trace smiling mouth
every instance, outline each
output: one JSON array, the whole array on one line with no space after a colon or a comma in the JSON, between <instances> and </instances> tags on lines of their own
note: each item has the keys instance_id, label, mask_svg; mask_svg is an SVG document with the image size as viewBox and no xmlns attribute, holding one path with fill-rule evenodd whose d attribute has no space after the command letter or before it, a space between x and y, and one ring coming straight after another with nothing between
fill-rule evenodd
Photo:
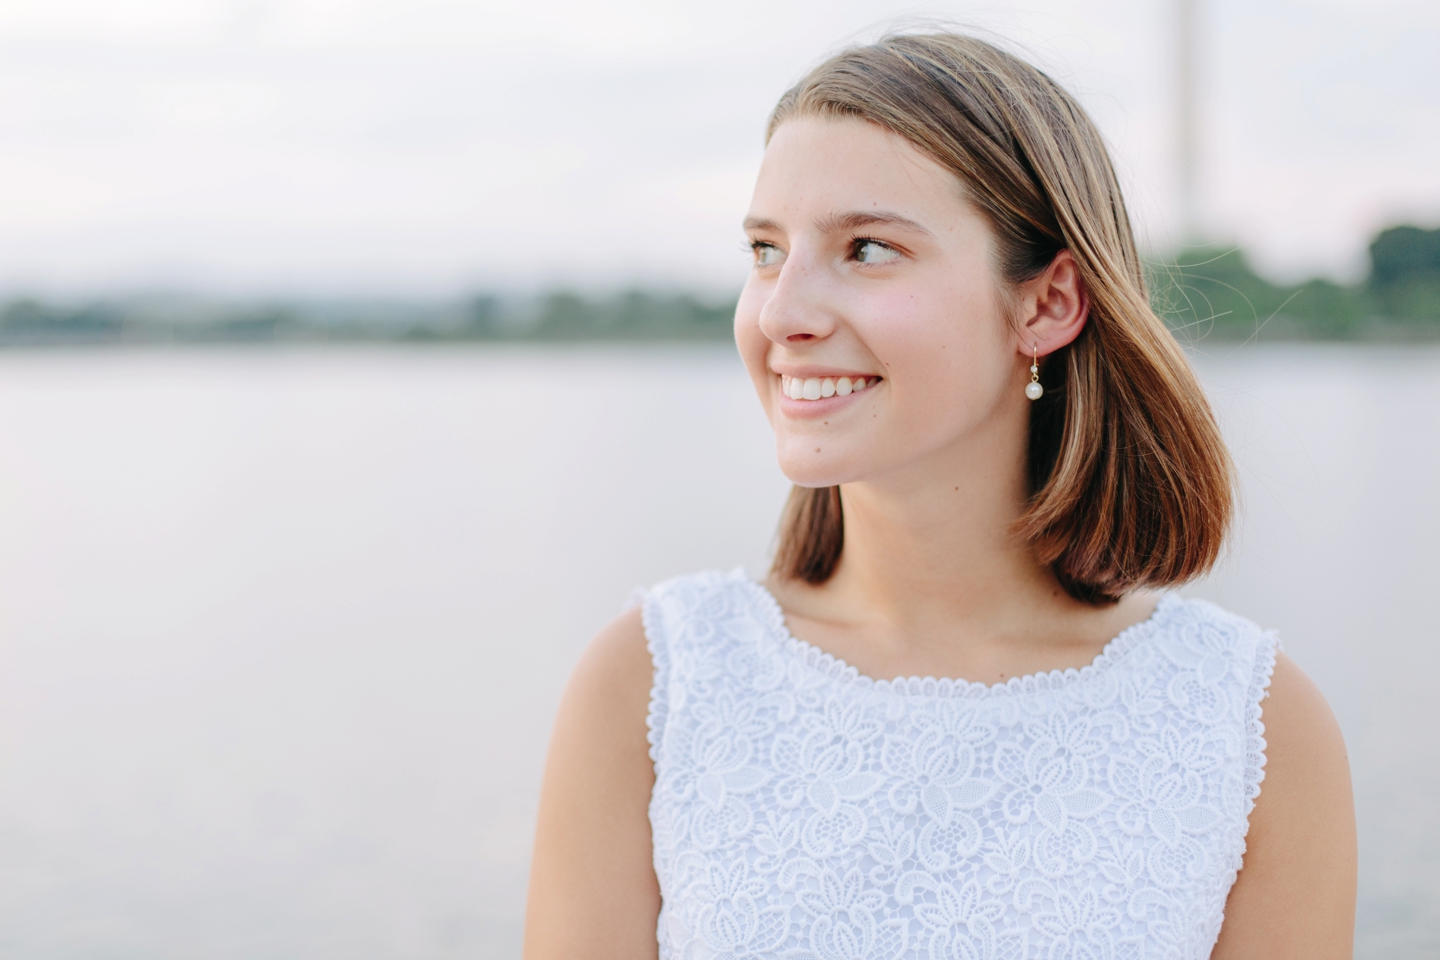
<instances>
[{"instance_id":1,"label":"smiling mouth","mask_svg":"<svg viewBox=\"0 0 1440 960\"><path fill-rule=\"evenodd\" d=\"M796 400L812 401L859 392L879 382L880 378L876 377L864 378L839 377L809 378L790 377L781 375L781 392L789 398Z\"/></svg>"}]
</instances>

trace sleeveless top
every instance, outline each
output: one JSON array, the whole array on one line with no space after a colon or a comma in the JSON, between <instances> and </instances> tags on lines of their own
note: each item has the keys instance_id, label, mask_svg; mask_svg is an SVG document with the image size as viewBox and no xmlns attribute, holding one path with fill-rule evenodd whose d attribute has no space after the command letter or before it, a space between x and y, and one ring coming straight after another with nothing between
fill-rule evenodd
<instances>
[{"instance_id":1,"label":"sleeveless top","mask_svg":"<svg viewBox=\"0 0 1440 960\"><path fill-rule=\"evenodd\" d=\"M1248 817L1264 772L1261 707L1275 659L1275 637L1209 603L1166 594L1151 618L1120 633L1090 665L993 685L930 677L877 681L791 635L771 593L740 571L675 578L644 593L642 614L655 672L648 722L656 778L649 811L662 904L657 932L661 960L709 960L783 957L792 960L1196 960L1210 956L1244 851Z\"/></svg>"}]
</instances>

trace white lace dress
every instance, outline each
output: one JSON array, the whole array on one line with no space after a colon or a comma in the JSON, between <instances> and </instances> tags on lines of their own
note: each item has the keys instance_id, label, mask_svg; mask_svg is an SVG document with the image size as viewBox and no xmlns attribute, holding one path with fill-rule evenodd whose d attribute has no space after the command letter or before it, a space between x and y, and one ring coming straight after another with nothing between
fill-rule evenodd
<instances>
[{"instance_id":1,"label":"white lace dress","mask_svg":"<svg viewBox=\"0 0 1440 960\"><path fill-rule=\"evenodd\" d=\"M1261 709L1275 657L1274 636L1208 603L1167 595L1150 619L1123 632L1086 668L1019 678L994 686L933 678L875 681L789 634L769 592L737 571L671 579L643 595L643 618L656 673L648 723L657 779L650 806L655 866L664 898L657 932L662 960L780 957L809 960L1127 960L1208 957L1245 847L1246 823L1264 771Z\"/></svg>"}]
</instances>

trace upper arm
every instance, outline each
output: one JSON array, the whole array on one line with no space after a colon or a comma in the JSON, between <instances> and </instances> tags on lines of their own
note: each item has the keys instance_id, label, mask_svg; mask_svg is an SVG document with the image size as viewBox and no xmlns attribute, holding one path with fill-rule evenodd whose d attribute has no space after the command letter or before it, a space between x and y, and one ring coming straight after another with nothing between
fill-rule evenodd
<instances>
[{"instance_id":1,"label":"upper arm","mask_svg":"<svg viewBox=\"0 0 1440 960\"><path fill-rule=\"evenodd\" d=\"M656 957L656 926L661 899L653 865L648 807L654 776L645 733L652 671L639 610L632 609L602 630L580 659L564 694L552 736L541 794L527 908L524 955L527 960L577 960Z\"/></svg>"},{"instance_id":2,"label":"upper arm","mask_svg":"<svg viewBox=\"0 0 1440 960\"><path fill-rule=\"evenodd\" d=\"M1216 960L1328 960L1352 957L1356 879L1356 834L1348 760L1339 727L1320 691L1284 653L1279 654L1262 715L1267 746L1265 774L1251 817L1244 862L1227 901L1224 923L1212 958Z\"/></svg>"}]
</instances>

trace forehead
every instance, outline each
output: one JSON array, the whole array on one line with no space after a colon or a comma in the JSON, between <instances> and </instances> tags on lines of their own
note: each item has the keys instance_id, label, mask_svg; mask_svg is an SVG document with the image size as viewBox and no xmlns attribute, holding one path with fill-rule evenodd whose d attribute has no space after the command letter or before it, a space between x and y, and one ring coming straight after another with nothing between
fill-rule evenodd
<instances>
[{"instance_id":1,"label":"forehead","mask_svg":"<svg viewBox=\"0 0 1440 960\"><path fill-rule=\"evenodd\" d=\"M819 208L862 209L877 207L894 210L919 221L952 216L966 206L959 178L907 140L871 122L853 118L800 117L785 121L776 129L768 145L756 185L751 211L752 215L774 216L785 211L806 212Z\"/></svg>"}]
</instances>

